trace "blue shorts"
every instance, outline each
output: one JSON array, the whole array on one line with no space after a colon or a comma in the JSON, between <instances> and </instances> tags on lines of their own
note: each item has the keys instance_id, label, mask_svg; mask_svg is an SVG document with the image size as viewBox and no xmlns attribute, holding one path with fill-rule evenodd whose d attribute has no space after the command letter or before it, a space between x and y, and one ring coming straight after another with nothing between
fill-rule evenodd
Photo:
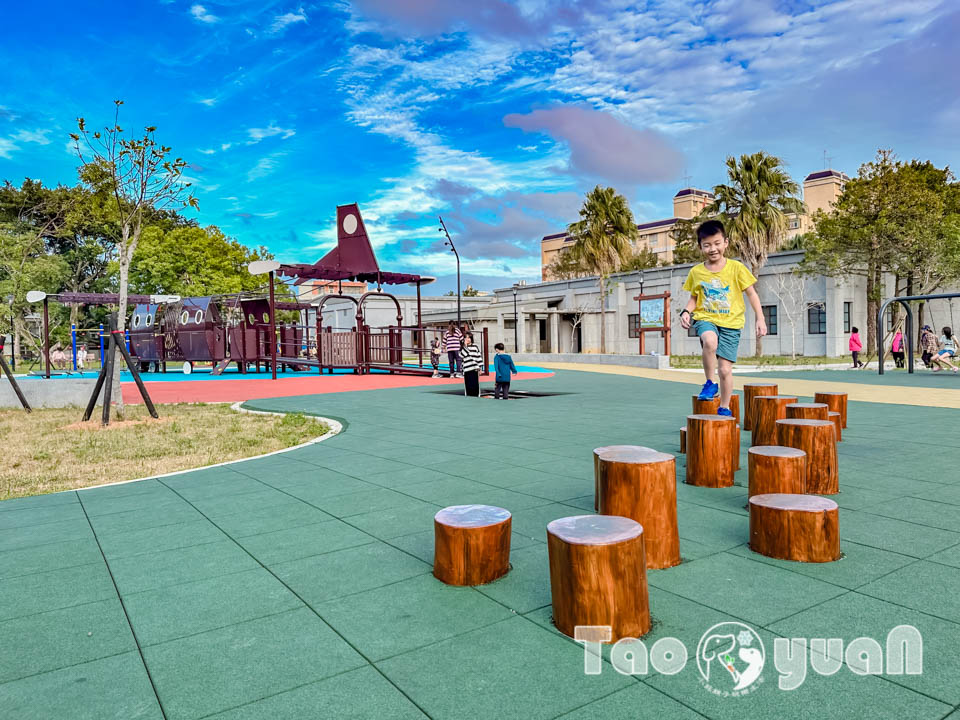
<instances>
[{"instance_id":1,"label":"blue shorts","mask_svg":"<svg viewBox=\"0 0 960 720\"><path fill-rule=\"evenodd\" d=\"M702 337L704 332L714 332L718 337L717 356L726 359L732 363L736 363L737 359L741 330L724 327L720 327L708 321L700 320L695 322L694 329L698 337Z\"/></svg>"},{"instance_id":2,"label":"blue shorts","mask_svg":"<svg viewBox=\"0 0 960 720\"><path fill-rule=\"evenodd\" d=\"M938 352L938 356L943 356L945 355L949 357L954 357L955 355L955 351L953 350L947 349L943 349Z\"/></svg>"}]
</instances>

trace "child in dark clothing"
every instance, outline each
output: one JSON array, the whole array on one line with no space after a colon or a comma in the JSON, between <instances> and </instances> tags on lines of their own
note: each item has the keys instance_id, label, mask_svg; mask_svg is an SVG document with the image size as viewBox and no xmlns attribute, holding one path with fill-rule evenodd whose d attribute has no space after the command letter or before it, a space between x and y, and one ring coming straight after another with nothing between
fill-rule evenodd
<instances>
[{"instance_id":1,"label":"child in dark clothing","mask_svg":"<svg viewBox=\"0 0 960 720\"><path fill-rule=\"evenodd\" d=\"M496 353L494 365L495 371L495 388L494 399L498 399L502 396L503 399L508 399L511 379L511 374L518 374L517 369L510 355L505 353L505 347L503 343L496 343L495 348Z\"/></svg>"}]
</instances>

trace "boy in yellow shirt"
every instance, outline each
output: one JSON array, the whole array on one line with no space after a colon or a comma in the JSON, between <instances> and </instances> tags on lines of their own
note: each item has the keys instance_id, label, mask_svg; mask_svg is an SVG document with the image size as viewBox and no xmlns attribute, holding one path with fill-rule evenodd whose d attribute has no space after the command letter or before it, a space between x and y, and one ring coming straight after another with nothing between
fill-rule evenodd
<instances>
[{"instance_id":1,"label":"boy in yellow shirt","mask_svg":"<svg viewBox=\"0 0 960 720\"><path fill-rule=\"evenodd\" d=\"M755 314L757 338L766 335L767 331L759 299L754 286L756 279L747 267L736 260L728 259L724 256L728 243L722 223L717 220L708 220L697 228L698 243L706 260L691 269L683 287L692 294L679 316L683 329L694 328L701 341L703 366L706 380L699 395L699 399L711 399L720 394L719 415L732 416L729 406L733 389L732 368L736 361L741 330L745 323L745 310L744 295L748 298ZM712 379L719 373L719 386Z\"/></svg>"}]
</instances>

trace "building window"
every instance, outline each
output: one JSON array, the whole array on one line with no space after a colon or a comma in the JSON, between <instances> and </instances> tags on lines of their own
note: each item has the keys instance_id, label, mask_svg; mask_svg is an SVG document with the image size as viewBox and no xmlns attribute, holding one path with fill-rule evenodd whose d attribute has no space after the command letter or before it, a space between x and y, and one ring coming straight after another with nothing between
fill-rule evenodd
<instances>
[{"instance_id":1,"label":"building window","mask_svg":"<svg viewBox=\"0 0 960 720\"><path fill-rule=\"evenodd\" d=\"M638 338L640 334L640 318L639 314L630 314L628 317L628 338Z\"/></svg>"},{"instance_id":2,"label":"building window","mask_svg":"<svg viewBox=\"0 0 960 720\"><path fill-rule=\"evenodd\" d=\"M793 218L795 219L791 219L789 225L790 229L796 229L800 227L800 222L798 218Z\"/></svg>"},{"instance_id":3,"label":"building window","mask_svg":"<svg viewBox=\"0 0 960 720\"><path fill-rule=\"evenodd\" d=\"M825 303L812 303L808 305L808 334L826 334L826 314Z\"/></svg>"},{"instance_id":4,"label":"building window","mask_svg":"<svg viewBox=\"0 0 960 720\"><path fill-rule=\"evenodd\" d=\"M764 305L762 309L763 316L767 327L767 331L769 335L778 335L778 320L777 305Z\"/></svg>"},{"instance_id":5,"label":"building window","mask_svg":"<svg viewBox=\"0 0 960 720\"><path fill-rule=\"evenodd\" d=\"M852 302L843 302L843 313L844 333L851 333L851 322L852 306Z\"/></svg>"}]
</instances>

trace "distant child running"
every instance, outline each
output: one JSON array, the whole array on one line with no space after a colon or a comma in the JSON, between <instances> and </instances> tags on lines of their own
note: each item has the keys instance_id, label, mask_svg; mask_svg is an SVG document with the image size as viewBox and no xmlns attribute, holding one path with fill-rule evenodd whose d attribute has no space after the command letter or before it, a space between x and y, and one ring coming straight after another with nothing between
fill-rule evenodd
<instances>
[{"instance_id":1,"label":"distant child running","mask_svg":"<svg viewBox=\"0 0 960 720\"><path fill-rule=\"evenodd\" d=\"M473 333L467 332L464 336L463 347L460 354L462 364L465 393L466 396L475 397L479 397L479 373L483 365L482 355L478 346L474 345Z\"/></svg>"},{"instance_id":2,"label":"distant child running","mask_svg":"<svg viewBox=\"0 0 960 720\"><path fill-rule=\"evenodd\" d=\"M733 416L729 407L733 389L732 368L736 361L741 331L745 323L745 310L744 295L748 298L756 318L756 337L762 337L768 332L755 286L756 278L741 262L724 257L728 243L722 223L717 220L708 220L697 228L698 243L706 260L691 268L683 288L692 294L679 316L683 329L693 326L701 342L703 367L706 378L699 395L699 399L711 399L720 394L718 415ZM712 379L719 374L719 385Z\"/></svg>"},{"instance_id":3,"label":"distant child running","mask_svg":"<svg viewBox=\"0 0 960 720\"><path fill-rule=\"evenodd\" d=\"M939 339L940 350L936 353L931 360L933 364L933 371L936 372L941 369L941 365L950 367L954 373L958 373L958 367L950 360L956 355L957 349L957 341L950 327L943 327L941 336Z\"/></svg>"},{"instance_id":4,"label":"distant child running","mask_svg":"<svg viewBox=\"0 0 960 720\"><path fill-rule=\"evenodd\" d=\"M494 399L498 399L502 396L503 399L509 399L509 391L511 380L511 373L515 375L518 371L510 355L505 353L505 347L503 343L496 343L495 348L496 353L494 362L495 374L495 388Z\"/></svg>"},{"instance_id":5,"label":"distant child running","mask_svg":"<svg viewBox=\"0 0 960 720\"><path fill-rule=\"evenodd\" d=\"M853 363L853 369L863 368L865 364L859 360L859 355L862 348L862 342L859 335L859 331L857 327L853 327L849 341L849 349L852 355Z\"/></svg>"},{"instance_id":6,"label":"distant child running","mask_svg":"<svg viewBox=\"0 0 960 720\"><path fill-rule=\"evenodd\" d=\"M443 345L440 337L435 337L431 343L430 354L430 361L433 369L433 373L432 377L436 378L440 376L439 367L440 356Z\"/></svg>"}]
</instances>

